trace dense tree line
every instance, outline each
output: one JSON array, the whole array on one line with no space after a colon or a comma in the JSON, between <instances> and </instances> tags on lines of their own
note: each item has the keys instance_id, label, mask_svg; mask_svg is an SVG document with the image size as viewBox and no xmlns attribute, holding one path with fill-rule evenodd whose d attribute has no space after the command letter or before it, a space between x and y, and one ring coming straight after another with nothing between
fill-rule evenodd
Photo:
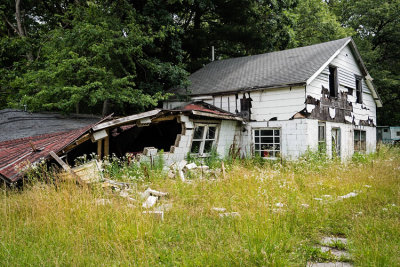
<instances>
[{"instance_id":1,"label":"dense tree line","mask_svg":"<svg viewBox=\"0 0 400 267\"><path fill-rule=\"evenodd\" d=\"M28 106L30 110L50 110L66 112L101 113L116 112L120 114L142 111L152 107L169 96L166 90L174 86L184 86L188 83L187 76L210 61L210 47L214 45L218 59L262 53L307 45L349 36L353 36L381 95L385 105L379 117L383 124L395 124L400 122L399 103L400 51L399 0L390 1L376 0L201 0L50 0L43 1L22 0L10 0L0 5L0 108Z\"/></svg>"}]
</instances>

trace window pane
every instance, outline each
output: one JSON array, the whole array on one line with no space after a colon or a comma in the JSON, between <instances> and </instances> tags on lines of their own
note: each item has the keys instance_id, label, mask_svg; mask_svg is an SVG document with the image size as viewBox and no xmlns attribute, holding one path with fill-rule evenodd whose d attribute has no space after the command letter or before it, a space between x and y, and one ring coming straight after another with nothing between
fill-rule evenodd
<instances>
[{"instance_id":1,"label":"window pane","mask_svg":"<svg viewBox=\"0 0 400 267\"><path fill-rule=\"evenodd\" d=\"M215 139L216 127L210 127L208 128L208 132L206 138L207 139Z\"/></svg>"},{"instance_id":2,"label":"window pane","mask_svg":"<svg viewBox=\"0 0 400 267\"><path fill-rule=\"evenodd\" d=\"M272 136L273 134L273 130L261 130L261 135L264 136Z\"/></svg>"},{"instance_id":3,"label":"window pane","mask_svg":"<svg viewBox=\"0 0 400 267\"><path fill-rule=\"evenodd\" d=\"M354 140L360 140L360 131L356 130L354 132Z\"/></svg>"},{"instance_id":4,"label":"window pane","mask_svg":"<svg viewBox=\"0 0 400 267\"><path fill-rule=\"evenodd\" d=\"M359 140L363 141L366 141L366 132L365 131L361 131L361 139Z\"/></svg>"},{"instance_id":5,"label":"window pane","mask_svg":"<svg viewBox=\"0 0 400 267\"><path fill-rule=\"evenodd\" d=\"M213 141L211 140L207 141L205 141L204 148L204 149L203 153L207 153L211 152L213 144Z\"/></svg>"},{"instance_id":6,"label":"window pane","mask_svg":"<svg viewBox=\"0 0 400 267\"><path fill-rule=\"evenodd\" d=\"M361 141L360 148L361 150L365 152L366 150L366 141Z\"/></svg>"},{"instance_id":7,"label":"window pane","mask_svg":"<svg viewBox=\"0 0 400 267\"><path fill-rule=\"evenodd\" d=\"M279 136L280 135L279 130L274 130L274 134L275 136Z\"/></svg>"},{"instance_id":8,"label":"window pane","mask_svg":"<svg viewBox=\"0 0 400 267\"><path fill-rule=\"evenodd\" d=\"M325 139L325 127L323 126L319 126L318 131L319 129L318 136L319 136L318 139L320 141L324 141Z\"/></svg>"},{"instance_id":9,"label":"window pane","mask_svg":"<svg viewBox=\"0 0 400 267\"><path fill-rule=\"evenodd\" d=\"M259 144L255 144L255 150L260 150L260 145Z\"/></svg>"},{"instance_id":10,"label":"window pane","mask_svg":"<svg viewBox=\"0 0 400 267\"><path fill-rule=\"evenodd\" d=\"M280 150L280 145L278 144L275 145L275 150Z\"/></svg>"},{"instance_id":11,"label":"window pane","mask_svg":"<svg viewBox=\"0 0 400 267\"><path fill-rule=\"evenodd\" d=\"M260 134L260 130L255 130L255 136L259 136Z\"/></svg>"},{"instance_id":12,"label":"window pane","mask_svg":"<svg viewBox=\"0 0 400 267\"><path fill-rule=\"evenodd\" d=\"M275 137L274 140L275 143L280 143L280 137Z\"/></svg>"},{"instance_id":13,"label":"window pane","mask_svg":"<svg viewBox=\"0 0 400 267\"><path fill-rule=\"evenodd\" d=\"M198 126L195 128L194 137L192 138L197 139L202 139L203 137L204 126Z\"/></svg>"},{"instance_id":14,"label":"window pane","mask_svg":"<svg viewBox=\"0 0 400 267\"><path fill-rule=\"evenodd\" d=\"M260 138L258 137L255 138L255 143L260 143Z\"/></svg>"},{"instance_id":15,"label":"window pane","mask_svg":"<svg viewBox=\"0 0 400 267\"><path fill-rule=\"evenodd\" d=\"M261 139L261 143L273 143L273 137L262 137Z\"/></svg>"},{"instance_id":16,"label":"window pane","mask_svg":"<svg viewBox=\"0 0 400 267\"><path fill-rule=\"evenodd\" d=\"M191 153L199 153L201 142L202 141L193 141L192 144Z\"/></svg>"},{"instance_id":17,"label":"window pane","mask_svg":"<svg viewBox=\"0 0 400 267\"><path fill-rule=\"evenodd\" d=\"M360 141L355 140L354 143L354 149L355 151L359 151L360 147Z\"/></svg>"},{"instance_id":18,"label":"window pane","mask_svg":"<svg viewBox=\"0 0 400 267\"><path fill-rule=\"evenodd\" d=\"M263 146L262 144L262 149L267 150L272 150L274 146L273 144L264 144Z\"/></svg>"}]
</instances>

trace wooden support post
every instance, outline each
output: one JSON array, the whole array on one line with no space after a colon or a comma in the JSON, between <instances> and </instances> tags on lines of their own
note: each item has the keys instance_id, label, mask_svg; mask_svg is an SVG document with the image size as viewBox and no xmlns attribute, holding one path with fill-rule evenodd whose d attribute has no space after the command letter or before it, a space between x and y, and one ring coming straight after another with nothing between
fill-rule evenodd
<instances>
[{"instance_id":1,"label":"wooden support post","mask_svg":"<svg viewBox=\"0 0 400 267\"><path fill-rule=\"evenodd\" d=\"M104 140L104 156L107 157L109 156L109 134ZM108 134L108 131L107 132Z\"/></svg>"},{"instance_id":2,"label":"wooden support post","mask_svg":"<svg viewBox=\"0 0 400 267\"><path fill-rule=\"evenodd\" d=\"M102 157L102 144L103 140L101 139L97 141L97 154L99 161Z\"/></svg>"}]
</instances>

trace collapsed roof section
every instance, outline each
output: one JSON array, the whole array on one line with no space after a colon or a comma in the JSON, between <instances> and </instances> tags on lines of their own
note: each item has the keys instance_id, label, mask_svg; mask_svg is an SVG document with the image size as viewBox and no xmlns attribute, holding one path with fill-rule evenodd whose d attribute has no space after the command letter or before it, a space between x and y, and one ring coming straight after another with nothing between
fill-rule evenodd
<instances>
[{"instance_id":1,"label":"collapsed roof section","mask_svg":"<svg viewBox=\"0 0 400 267\"><path fill-rule=\"evenodd\" d=\"M29 137L0 142L0 177L8 183L14 183L20 180L23 176L28 166L42 160L46 160L50 158L50 152L53 151L60 156L71 154L74 158L84 153L97 152L97 156L107 155L120 151L120 155L126 152L127 147L133 149L135 153L140 151L146 143L146 137L152 137L161 147L174 144L179 139L182 129L180 125L180 116L184 115L195 119L230 120L241 122L243 119L237 115L224 111L212 105L202 102L192 102L178 108L170 110L157 109L129 116L114 119L110 116L94 124L79 129ZM90 145L95 142L97 143L97 150ZM129 136L123 136L124 132L128 132L131 131ZM164 125L162 128L155 125ZM171 141L173 144L166 144Z\"/></svg>"}]
</instances>

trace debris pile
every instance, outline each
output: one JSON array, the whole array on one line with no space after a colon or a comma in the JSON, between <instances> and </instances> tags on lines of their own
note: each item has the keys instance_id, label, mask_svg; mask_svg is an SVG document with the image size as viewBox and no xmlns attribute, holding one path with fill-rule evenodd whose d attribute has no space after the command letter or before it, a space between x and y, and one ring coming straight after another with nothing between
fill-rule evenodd
<instances>
[{"instance_id":1,"label":"debris pile","mask_svg":"<svg viewBox=\"0 0 400 267\"><path fill-rule=\"evenodd\" d=\"M187 176L188 177L194 177L192 176L198 177L201 179L205 176L210 174L210 170L208 166L204 165L199 166L195 163L189 163L185 160L182 160L182 161L175 163L172 164L169 169L168 176L170 178L179 178L183 181L186 181ZM217 174L218 170L213 172L216 172L213 174Z\"/></svg>"}]
</instances>

